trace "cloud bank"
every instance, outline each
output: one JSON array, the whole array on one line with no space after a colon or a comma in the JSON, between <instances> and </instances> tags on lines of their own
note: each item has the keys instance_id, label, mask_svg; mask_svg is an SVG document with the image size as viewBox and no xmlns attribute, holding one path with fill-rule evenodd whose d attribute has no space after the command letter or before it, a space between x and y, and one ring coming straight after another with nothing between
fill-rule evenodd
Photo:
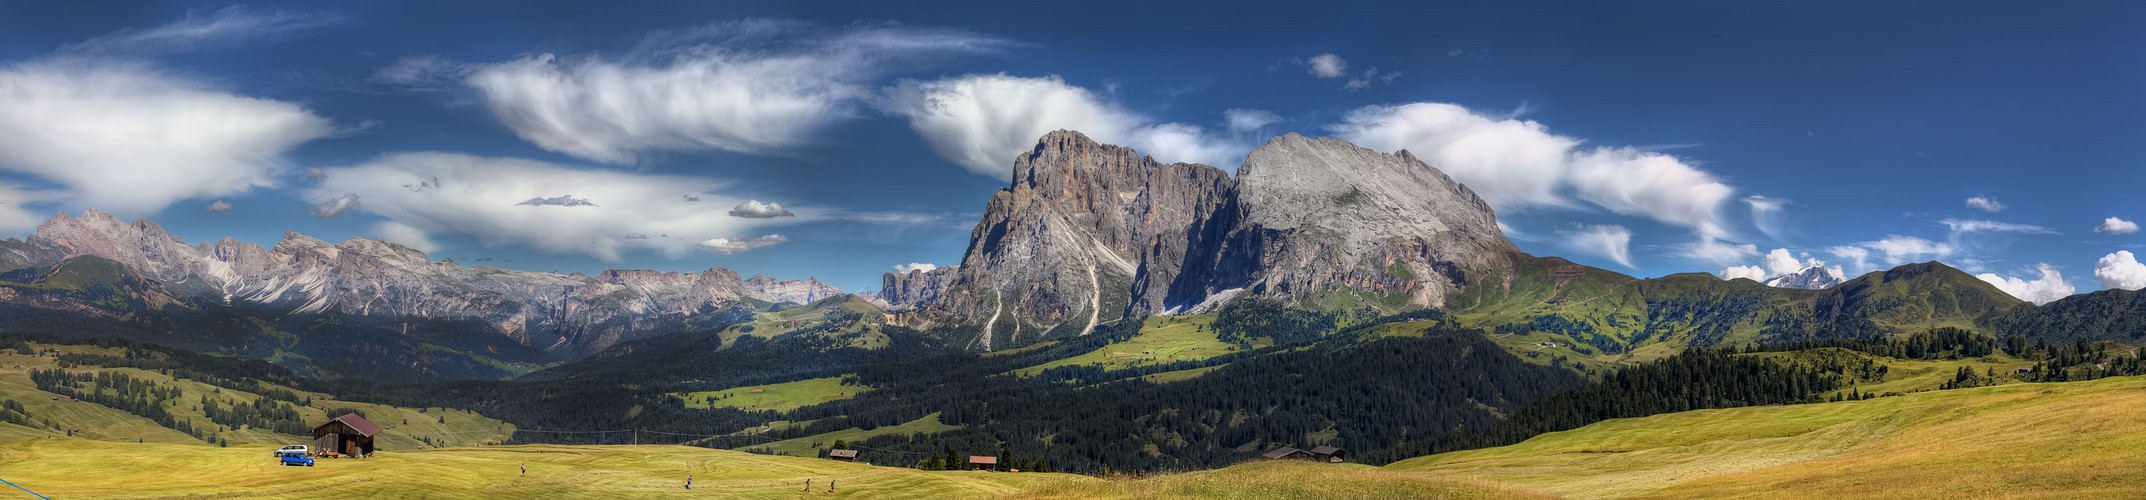
<instances>
[{"instance_id":1,"label":"cloud bank","mask_svg":"<svg viewBox=\"0 0 2146 500\"><path fill-rule=\"evenodd\" d=\"M2074 294L2076 289L2068 280L2064 279L2059 271L2047 263L2037 264L2038 279L2030 280L2014 277L2003 277L1993 273L1980 274L1975 277L1993 285L2016 298L2040 305L2055 301Z\"/></svg>"},{"instance_id":2,"label":"cloud bank","mask_svg":"<svg viewBox=\"0 0 2146 500\"><path fill-rule=\"evenodd\" d=\"M1216 136L1199 126L1180 123L1161 123L1127 110L1082 87L1071 85L1054 76L1032 78L986 73L929 81L907 80L888 90L880 105L887 112L907 117L912 128L941 156L975 173L1010 181L1015 155L1033 148L1038 138L1055 129L1073 129L1101 142L1132 147L1160 161L1230 165L1251 148Z\"/></svg>"}]
</instances>

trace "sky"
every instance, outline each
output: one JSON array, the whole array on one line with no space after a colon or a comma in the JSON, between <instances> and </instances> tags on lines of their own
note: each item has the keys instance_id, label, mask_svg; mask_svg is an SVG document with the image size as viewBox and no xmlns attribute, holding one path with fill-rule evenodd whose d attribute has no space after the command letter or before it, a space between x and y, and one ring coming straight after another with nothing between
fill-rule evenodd
<instances>
[{"instance_id":1,"label":"sky","mask_svg":"<svg viewBox=\"0 0 2146 500\"><path fill-rule=\"evenodd\" d=\"M334 242L357 236L395 241L462 264L590 274L609 268L696 271L718 267L788 279L815 277L851 292L878 288L882 272L958 264L983 205L1010 177L1012 159L1045 132L1064 127L1168 161L1200 162L1233 171L1249 150L1285 132L1342 138L1379 151L1409 150L1485 197L1520 248L1643 277L1692 272L1761 279L1820 264L1852 276L1909 262L1944 261L2035 303L2107 288L2146 288L2138 196L2146 167L2146 4L2107 2L1810 2L1776 6L1709 2L1278 3L1084 2L942 2L924 6L869 2L385 2L348 3L0 2L0 235L23 236L52 214L92 209L154 221L191 243L229 236L270 246L292 231Z\"/></svg>"}]
</instances>

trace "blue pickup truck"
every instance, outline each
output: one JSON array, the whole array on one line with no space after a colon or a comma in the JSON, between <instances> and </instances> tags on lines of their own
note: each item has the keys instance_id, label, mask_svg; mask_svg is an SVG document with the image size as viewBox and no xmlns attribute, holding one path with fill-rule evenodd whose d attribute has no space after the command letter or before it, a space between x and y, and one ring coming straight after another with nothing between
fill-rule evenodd
<instances>
[{"instance_id":1,"label":"blue pickup truck","mask_svg":"<svg viewBox=\"0 0 2146 500\"><path fill-rule=\"evenodd\" d=\"M278 454L280 463L286 466L296 466L300 465L310 467L315 466L315 460L306 456L303 452L283 452Z\"/></svg>"}]
</instances>

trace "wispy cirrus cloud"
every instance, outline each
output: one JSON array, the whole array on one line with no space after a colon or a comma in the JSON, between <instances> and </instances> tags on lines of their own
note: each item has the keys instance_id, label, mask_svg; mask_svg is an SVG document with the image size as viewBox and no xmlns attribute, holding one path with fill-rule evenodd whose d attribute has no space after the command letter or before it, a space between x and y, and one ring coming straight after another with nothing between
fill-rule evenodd
<instances>
[{"instance_id":1,"label":"wispy cirrus cloud","mask_svg":"<svg viewBox=\"0 0 2146 500\"><path fill-rule=\"evenodd\" d=\"M225 49L249 43L268 42L292 38L320 30L352 23L349 17L330 11L304 11L230 6L208 14L201 14L191 11L172 23L144 29L126 29L78 42L61 45L58 53L73 55L137 54L170 54Z\"/></svg>"},{"instance_id":2,"label":"wispy cirrus cloud","mask_svg":"<svg viewBox=\"0 0 2146 500\"><path fill-rule=\"evenodd\" d=\"M1583 224L1556 231L1563 239L1562 244L1571 250L1605 258L1628 268L1635 267L1632 262L1629 248L1632 232L1622 225L1606 224L1597 225Z\"/></svg>"}]
</instances>

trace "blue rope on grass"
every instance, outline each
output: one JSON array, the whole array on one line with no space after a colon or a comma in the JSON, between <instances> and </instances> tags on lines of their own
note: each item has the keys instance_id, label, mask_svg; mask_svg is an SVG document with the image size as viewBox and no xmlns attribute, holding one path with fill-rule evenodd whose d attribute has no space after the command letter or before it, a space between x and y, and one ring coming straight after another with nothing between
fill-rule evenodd
<instances>
[{"instance_id":1,"label":"blue rope on grass","mask_svg":"<svg viewBox=\"0 0 2146 500\"><path fill-rule=\"evenodd\" d=\"M33 492L11 482L5 481L4 479L0 479L0 483L4 483L8 485L31 494L45 500L51 500L50 498Z\"/></svg>"}]
</instances>

